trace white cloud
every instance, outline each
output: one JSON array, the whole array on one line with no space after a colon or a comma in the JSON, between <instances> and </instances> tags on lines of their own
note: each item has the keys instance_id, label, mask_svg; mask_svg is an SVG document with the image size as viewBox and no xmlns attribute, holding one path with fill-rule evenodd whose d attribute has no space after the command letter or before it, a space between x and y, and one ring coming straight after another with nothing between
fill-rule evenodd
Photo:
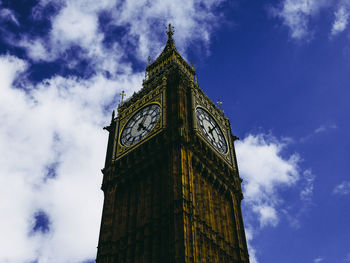
<instances>
[{"instance_id":1,"label":"white cloud","mask_svg":"<svg viewBox=\"0 0 350 263\"><path fill-rule=\"evenodd\" d=\"M18 26L19 24L18 20L17 19L16 14L11 10L7 8L1 8L1 1L0 3L0 21L9 21Z\"/></svg>"},{"instance_id":2,"label":"white cloud","mask_svg":"<svg viewBox=\"0 0 350 263\"><path fill-rule=\"evenodd\" d=\"M28 56L33 60L37 62L38 61L50 61L55 59L47 50L45 46L44 41L40 39L29 39L25 37L23 37L18 43L19 46L26 48Z\"/></svg>"},{"instance_id":3,"label":"white cloud","mask_svg":"<svg viewBox=\"0 0 350 263\"><path fill-rule=\"evenodd\" d=\"M313 184L315 177L310 170L301 170L300 166L301 159L297 153L286 155L285 151L293 140L289 138L284 138L279 140L270 134L251 134L236 143L236 150L240 174L243 179L243 192L244 196L243 207L244 219L246 226L246 234L251 263L258 263L258 257L259 249L254 246L254 239L261 229L269 226L275 228L279 223L283 217L289 222L291 227L296 228L300 226L300 217L306 212L308 207L312 200L313 190ZM295 195L297 204L284 203L282 192L288 189L298 192L299 196Z\"/></svg>"},{"instance_id":4,"label":"white cloud","mask_svg":"<svg viewBox=\"0 0 350 263\"><path fill-rule=\"evenodd\" d=\"M112 102L116 105L116 93L124 88L129 95L141 86L142 75L123 75L116 81L110 81L99 75L87 80L72 78L54 77L32 87L26 82L29 93L12 85L17 75L26 69L26 62L11 56L1 56L0 61L0 81L1 85L0 110L0 146L0 209L5 216L0 217L0 231L6 239L0 248L0 262L23 262L37 260L41 262L76 262L95 257L103 194L99 188L103 176L98 172L103 166L107 136L101 127L106 124L110 117L104 115L104 107ZM34 214L39 210L45 211L51 223L49 233L30 235ZM47 171L46 167L57 161L56 178L45 178Z\"/></svg>"},{"instance_id":5,"label":"white cloud","mask_svg":"<svg viewBox=\"0 0 350 263\"><path fill-rule=\"evenodd\" d=\"M333 124L331 125L322 125L320 126L316 129L315 129L314 133L321 133L329 130L333 130L338 128L337 125Z\"/></svg>"},{"instance_id":6,"label":"white cloud","mask_svg":"<svg viewBox=\"0 0 350 263\"><path fill-rule=\"evenodd\" d=\"M68 3L68 5L53 19L52 24L53 29L52 32L52 37L58 44L77 43L81 46L86 47L92 43L93 43L94 38L99 37L97 31L98 23L96 14L92 13L91 14L87 13L82 10L77 6Z\"/></svg>"},{"instance_id":7,"label":"white cloud","mask_svg":"<svg viewBox=\"0 0 350 263\"><path fill-rule=\"evenodd\" d=\"M257 255L257 251L254 247L252 243L252 242L254 238L254 228L249 225L245 226L245 231L246 237L249 253L249 259L250 263L258 263Z\"/></svg>"},{"instance_id":8,"label":"white cloud","mask_svg":"<svg viewBox=\"0 0 350 263\"><path fill-rule=\"evenodd\" d=\"M319 10L329 1L323 0L283 0L279 8L272 8L272 12L275 16L279 17L283 20L283 24L290 29L291 37L295 39L302 39L306 38L309 39L313 33L310 32L309 23L310 18L318 14Z\"/></svg>"},{"instance_id":9,"label":"white cloud","mask_svg":"<svg viewBox=\"0 0 350 263\"><path fill-rule=\"evenodd\" d=\"M190 41L199 40L207 45L210 40L211 33L222 17L218 17L214 10L223 0L217 1L213 0L193 1L182 0L178 2L157 0L153 1L145 1L129 0L120 9L121 13L114 13L114 23L120 25L130 24L130 33L139 39L139 48L138 52L140 57L146 58L150 54L155 55L159 49L159 44L153 47L149 44L155 45L151 39L159 39L159 33L165 30L165 25L172 23L175 27L176 32L181 32L175 34L178 48L183 51ZM140 16L137 10L142 10L143 14ZM149 23L146 21L154 21L155 23Z\"/></svg>"},{"instance_id":10,"label":"white cloud","mask_svg":"<svg viewBox=\"0 0 350 263\"><path fill-rule=\"evenodd\" d=\"M324 258L320 257L318 257L313 260L314 263L318 263L324 261Z\"/></svg>"},{"instance_id":11,"label":"white cloud","mask_svg":"<svg viewBox=\"0 0 350 263\"><path fill-rule=\"evenodd\" d=\"M314 181L316 177L309 168L300 173L300 178L295 188L299 193L299 200L296 199L297 196L291 197L289 198L289 202L282 207L281 208L281 214L286 218L288 222L290 227L294 229L299 229L302 224L301 218L302 219L304 215L310 211L310 208L313 204L312 200L314 189Z\"/></svg>"},{"instance_id":12,"label":"white cloud","mask_svg":"<svg viewBox=\"0 0 350 263\"><path fill-rule=\"evenodd\" d=\"M348 9L343 5L339 7L339 8L335 13L335 20L332 27L331 34L334 35L335 35L342 32L346 29L348 22L349 16L350 14Z\"/></svg>"},{"instance_id":13,"label":"white cloud","mask_svg":"<svg viewBox=\"0 0 350 263\"><path fill-rule=\"evenodd\" d=\"M305 183L304 187L300 193L300 196L301 200L308 202L310 202L312 198L313 194L314 186L315 175L312 174L311 170L307 170L303 172L303 176Z\"/></svg>"},{"instance_id":14,"label":"white cloud","mask_svg":"<svg viewBox=\"0 0 350 263\"><path fill-rule=\"evenodd\" d=\"M333 36L342 32L347 28L350 11L350 0L344 0L336 1L332 0L281 0L280 5L270 8L270 10L274 16L280 18L285 26L289 28L291 38L298 40L310 40L313 36L315 29L315 23L321 11L334 13L334 20L332 25L330 34Z\"/></svg>"},{"instance_id":15,"label":"white cloud","mask_svg":"<svg viewBox=\"0 0 350 263\"><path fill-rule=\"evenodd\" d=\"M286 144L269 135L257 134L259 135L249 135L243 140L237 143L236 146L240 173L244 180L243 187L245 199L248 205L257 216L261 227L269 225L276 226L279 221L279 213L278 211L281 200L278 193L278 189L284 187L291 187L298 181L299 177L298 165L299 161L299 155L293 154L286 158L282 157L281 152L285 148Z\"/></svg>"},{"instance_id":16,"label":"white cloud","mask_svg":"<svg viewBox=\"0 0 350 263\"><path fill-rule=\"evenodd\" d=\"M337 185L333 190L333 194L338 195L346 195L350 194L350 182L348 181L343 181L343 182Z\"/></svg>"},{"instance_id":17,"label":"white cloud","mask_svg":"<svg viewBox=\"0 0 350 263\"><path fill-rule=\"evenodd\" d=\"M133 74L130 64L122 62L129 42L136 44L133 52L141 60L149 56L158 54L165 42L159 38L160 31L164 34L166 24L170 22L175 26L175 37L178 48L184 51L188 42L195 41L208 45L213 31L221 17L214 11L221 1L210 0L188 1L144 1L128 0L117 6L115 1L81 1L57 0L60 10L50 18L52 27L49 33L43 37L32 38L28 35L22 35L21 40L12 44L24 47L31 61L24 61L11 56L0 56L0 119L1 123L0 138L0 209L7 217L0 217L0 231L7 239L0 248L0 262L23 262L37 260L41 262L76 262L95 257L102 199L102 192L98 189L103 176L97 172L103 165L107 136L101 129L109 119L104 112L104 108L112 103L117 104L116 94L123 89L129 94L141 87L142 74ZM279 188L294 187L300 176L298 170L299 157L296 153L283 158L282 152L286 145L285 141L279 141L270 136L250 135L237 144L239 165L244 182L245 199L252 211L258 216L260 227L276 226L280 219L280 209L283 202L279 194ZM58 58L65 59L68 67L74 68L81 59L89 59L97 74L88 79L55 76L35 85L23 80L26 91L13 86L13 82L30 62L43 61L53 61ZM104 35L99 26L98 16L103 10L112 16L108 26L121 26L128 31L120 41L107 47L103 43ZM33 216L40 209L48 215L51 224L49 233L29 235L34 223ZM79 58L65 57L69 49L76 45L82 50ZM47 167L57 163L55 178L45 178ZM250 246L251 262L257 262L255 249ZM111 79L104 78L104 70L113 74ZM52 1L42 0L40 5L44 6ZM247 231L248 243L254 237ZM304 196L309 196L309 191L305 190ZM40 19L38 12L35 18ZM292 10L287 6L287 12Z\"/></svg>"},{"instance_id":18,"label":"white cloud","mask_svg":"<svg viewBox=\"0 0 350 263\"><path fill-rule=\"evenodd\" d=\"M260 226L263 227L269 225L275 226L278 224L279 220L276 209L273 207L268 205L261 204L253 206L253 211L258 215L260 223Z\"/></svg>"},{"instance_id":19,"label":"white cloud","mask_svg":"<svg viewBox=\"0 0 350 263\"><path fill-rule=\"evenodd\" d=\"M111 118L105 114L105 107L117 104L117 94L124 89L129 96L141 87L143 74L133 73L130 65L122 60L126 53L124 41L135 41L136 50L132 51L140 58L146 59L147 54L158 54L165 42L159 38L159 30L165 38L164 27L169 21L175 25L177 46L184 50L187 42L199 39L202 43L209 44L211 31L218 20L213 11L219 2L214 0L171 2L173 1L127 1L116 8L116 1L55 1L60 8L58 13L49 18L51 22L51 29L47 35L33 38L29 35L23 34L20 41L8 36L13 45L25 48L31 61L25 61L9 55L0 57L0 146L0 210L5 216L0 217L0 231L6 239L0 248L0 262L30 262L36 260L40 262L78 262L95 257L101 214L103 194L99 187L103 176L98 172L103 166L107 135L102 129ZM69 76L68 77L54 76L35 85L25 79L26 68L38 61L53 61L58 58L67 62L65 66L73 68L83 59L89 59L89 65L94 68L96 74L87 79ZM122 26L128 30L123 39L108 46L103 45L104 34L99 27L98 15L103 11L111 12L110 26ZM44 233L31 231L35 224L34 218L38 211L44 212L49 218L49 232ZM41 19L40 10L53 1L42 0L35 9L34 19ZM74 46L79 47L81 53L75 57L66 53ZM104 71L109 71L113 76L109 79L105 78ZM48 177L48 169L56 175Z\"/></svg>"},{"instance_id":20,"label":"white cloud","mask_svg":"<svg viewBox=\"0 0 350 263\"><path fill-rule=\"evenodd\" d=\"M175 2L170 0L140 1L130 0L119 3L114 0L95 1L71 0L59 0L53 1L41 0L37 7L33 8L36 20L41 18L40 12L46 5L54 3L59 12L51 17L51 30L46 36L33 38L23 34L20 41L7 37L11 44L25 48L29 57L35 61L41 60L48 61L65 58L65 52L69 51L71 47L78 46L83 50L79 55L80 59L86 58L92 61L94 69L98 71L109 71L114 77L119 71L118 63L125 54L130 53L145 62L148 55L155 57L159 52L164 44L165 33L165 26L169 23L175 25L177 46L184 56L187 45L192 41L197 40L206 47L209 43L212 30L224 19L216 12L216 8L222 1L211 0L189 1L183 0ZM118 42L106 47L104 43L105 32L100 28L99 16L103 13L111 19L105 27L123 27L127 32ZM67 60L68 66L75 67L75 61ZM131 42L134 50L130 50Z\"/></svg>"},{"instance_id":21,"label":"white cloud","mask_svg":"<svg viewBox=\"0 0 350 263\"><path fill-rule=\"evenodd\" d=\"M311 133L307 135L300 138L300 142L304 143L308 142L314 138L315 138L315 135L318 135L330 132L330 131L334 131L338 129L338 126L335 124L323 124L318 127Z\"/></svg>"}]
</instances>

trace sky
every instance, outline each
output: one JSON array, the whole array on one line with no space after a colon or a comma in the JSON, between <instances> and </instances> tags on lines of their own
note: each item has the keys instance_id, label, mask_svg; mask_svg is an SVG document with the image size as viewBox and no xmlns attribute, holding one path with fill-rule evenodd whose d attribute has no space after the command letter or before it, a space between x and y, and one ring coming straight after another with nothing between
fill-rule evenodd
<instances>
[{"instance_id":1,"label":"sky","mask_svg":"<svg viewBox=\"0 0 350 263\"><path fill-rule=\"evenodd\" d=\"M233 133L241 139L235 145L244 195L242 207L251 263L335 263L350 262L350 163L349 81L350 77L350 0L268 0L264 1L232 0L127 0L123 1L107 0L0 0L0 245L0 263L52 263L89 263L95 260L104 193L100 190L108 134L101 128L109 124L112 110L116 108L122 89L129 96L141 89L148 55L154 60L161 51L166 41L166 25L171 22L175 29L174 37L177 48L187 61L193 61L199 85L213 101L222 100L224 112L230 120Z\"/></svg>"}]
</instances>

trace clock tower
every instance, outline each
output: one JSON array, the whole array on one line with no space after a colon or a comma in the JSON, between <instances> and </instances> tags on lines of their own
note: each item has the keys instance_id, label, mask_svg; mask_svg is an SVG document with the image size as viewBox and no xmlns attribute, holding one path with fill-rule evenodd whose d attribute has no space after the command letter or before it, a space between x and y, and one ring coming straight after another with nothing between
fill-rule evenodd
<instances>
[{"instance_id":1,"label":"clock tower","mask_svg":"<svg viewBox=\"0 0 350 263\"><path fill-rule=\"evenodd\" d=\"M243 198L234 147L236 137L232 135L229 120L224 114L205 94L199 87L194 69L184 60L175 47L172 28L169 24L167 42L163 50L153 63L148 64L142 89L127 100L120 103L116 117L113 111L111 124L107 128L109 135L102 187L104 194L104 202L96 263L149 263L189 263L193 262L220 263L227 262L248 263L249 259L240 203Z\"/></svg>"}]
</instances>

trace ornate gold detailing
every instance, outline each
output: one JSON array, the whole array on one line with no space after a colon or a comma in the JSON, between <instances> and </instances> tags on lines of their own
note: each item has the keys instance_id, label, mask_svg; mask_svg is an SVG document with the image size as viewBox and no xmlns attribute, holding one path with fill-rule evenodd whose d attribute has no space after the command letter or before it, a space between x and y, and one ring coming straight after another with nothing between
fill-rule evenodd
<instances>
[{"instance_id":1,"label":"ornate gold detailing","mask_svg":"<svg viewBox=\"0 0 350 263\"><path fill-rule=\"evenodd\" d=\"M193 78L195 74L194 68L189 65L182 57L177 50L175 44L173 37L174 31L174 27L169 24L167 32L168 38L167 42L163 50L159 56L154 60L154 62L147 65L146 70L148 78L147 79L148 81L153 79L166 71L166 68L174 64L178 65L181 69L189 78Z\"/></svg>"},{"instance_id":2,"label":"ornate gold detailing","mask_svg":"<svg viewBox=\"0 0 350 263\"><path fill-rule=\"evenodd\" d=\"M217 101L218 108L221 110L222 110L222 106L223 102L219 99Z\"/></svg>"},{"instance_id":3,"label":"ornate gold detailing","mask_svg":"<svg viewBox=\"0 0 350 263\"><path fill-rule=\"evenodd\" d=\"M118 137L115 139L117 142L116 158L118 159L126 153L142 144L163 130L166 126L166 113L165 90L165 86L166 80L165 78L163 85L157 87L134 103L127 108L120 112L118 116L119 122L119 133L115 135ZM135 113L140 109L151 104L158 104L161 108L160 119L154 127L145 138L144 138L137 143L131 146L124 146L120 141L120 137L122 133L125 126Z\"/></svg>"},{"instance_id":4,"label":"ornate gold detailing","mask_svg":"<svg viewBox=\"0 0 350 263\"><path fill-rule=\"evenodd\" d=\"M209 112L214 119L220 127L223 132L228 148L227 152L223 154L218 152L218 155L226 161L230 166L234 166L234 158L233 145L231 141L231 134L229 120L224 116L222 111L213 103L211 101L200 89L194 87L192 88L193 114L193 126L196 134L205 141L205 143L209 145L210 148L215 150L215 152L217 151L214 146L210 144L204 136L200 128L197 123L196 116L196 110L199 106L203 108L208 112Z\"/></svg>"},{"instance_id":5,"label":"ornate gold detailing","mask_svg":"<svg viewBox=\"0 0 350 263\"><path fill-rule=\"evenodd\" d=\"M121 99L121 103L123 103L123 100L126 95L125 91L124 90L120 93Z\"/></svg>"}]
</instances>

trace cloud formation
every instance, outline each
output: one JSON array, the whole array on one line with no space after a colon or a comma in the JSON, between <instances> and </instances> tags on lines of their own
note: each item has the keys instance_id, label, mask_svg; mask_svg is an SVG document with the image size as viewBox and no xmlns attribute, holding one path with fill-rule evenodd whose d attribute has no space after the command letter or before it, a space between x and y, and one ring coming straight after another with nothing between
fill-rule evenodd
<instances>
[{"instance_id":1,"label":"cloud formation","mask_svg":"<svg viewBox=\"0 0 350 263\"><path fill-rule=\"evenodd\" d=\"M21 59L13 55L0 55L0 146L0 209L7 217L0 217L0 233L9 239L0 247L0 262L78 262L95 258L103 195L99 188L102 176L98 171L102 168L105 154L107 136L101 128L109 122L111 109L117 105L118 93L124 89L129 96L142 87L143 73L134 69L133 64L144 62L148 55L155 57L164 44L165 25L170 22L175 26L176 45L184 55L187 45L192 42L207 47L210 43L212 33L223 18L216 10L222 1L209 0L173 1L142 1L130 0L119 3L109 0L96 1L70 0L41 0L31 10L31 23L46 22L47 26L39 33L21 31L21 21L12 10L2 9L0 18L16 25L19 29L17 33L5 34L7 43L23 49L25 53ZM241 174L244 179L244 194L251 213L257 216L259 227L276 226L280 221L283 199L280 195L280 188L294 187L301 176L298 153L285 157L282 153L288 144L269 135L249 135L237 144ZM29 81L30 68L38 63L52 63L59 61L65 75L60 71L36 82ZM310 199L313 190L311 179L299 196ZM304 18L296 13L296 18L287 23L296 27ZM251 263L257 262L256 251L250 245ZM284 14L293 13L291 1ZM254 237L248 228L247 237L250 243ZM316 12L303 8L305 14Z\"/></svg>"},{"instance_id":2,"label":"cloud formation","mask_svg":"<svg viewBox=\"0 0 350 263\"><path fill-rule=\"evenodd\" d=\"M23 31L21 21L12 10L1 9L0 19L14 24L19 28L18 32L7 31L7 26L0 29L7 43L25 51L24 57L20 58L9 54L0 56L0 165L0 210L4 216L0 216L0 232L6 239L0 248L0 262L80 262L95 258L101 214L103 194L99 187L103 178L99 171L103 167L107 135L102 129L109 121L112 108L116 107L119 93L124 90L129 96L142 87L143 72L133 69L132 63L143 63L149 54L154 56L160 52L165 40L165 25L170 21L176 28L175 40L178 48L184 51L190 41L196 41L204 46L209 45L212 31L220 21L216 8L221 1L208 0L175 2L169 1L126 1L119 3L110 0L96 1L53 1L41 0L32 9L32 14L26 26L30 27L37 23L43 23L40 33L33 30ZM36 82L30 81L31 68L40 64L57 63L62 67L58 72Z\"/></svg>"},{"instance_id":3,"label":"cloud formation","mask_svg":"<svg viewBox=\"0 0 350 263\"><path fill-rule=\"evenodd\" d=\"M130 0L119 3L114 0L93 1L75 0L57 0L53 1L41 0L32 10L32 22L46 21L49 25L42 35L33 35L29 33L18 35L8 32L7 37L8 43L25 49L28 57L35 62L50 62L60 59L70 69L77 67L78 62L84 59L88 61L90 70L94 72L103 71L114 77L127 67L119 67L119 63L126 64L126 58L132 57L144 63L149 55L154 58L160 51L164 43L166 25L171 22L175 27L176 32L175 37L178 49L186 56L186 48L191 42L196 41L201 45L207 48L210 42L212 31L220 24L221 15L216 9L224 0L216 1L212 0L188 1L183 0L179 2L155 0L157 1L136 1ZM46 16L42 15L49 8L56 10ZM73 57L75 52L78 57Z\"/></svg>"},{"instance_id":4,"label":"cloud formation","mask_svg":"<svg viewBox=\"0 0 350 263\"><path fill-rule=\"evenodd\" d=\"M317 23L320 13L323 12L332 14L334 18L331 26L330 35L334 36L346 30L350 13L350 0L344 0L337 1L331 0L282 0L279 4L270 8L271 13L282 20L283 25L289 29L290 35L291 38L297 40L308 40L312 39L318 24Z\"/></svg>"},{"instance_id":5,"label":"cloud formation","mask_svg":"<svg viewBox=\"0 0 350 263\"><path fill-rule=\"evenodd\" d=\"M339 184L334 188L332 193L335 195L346 195L350 194L350 182L348 181L343 181L343 182Z\"/></svg>"},{"instance_id":6,"label":"cloud formation","mask_svg":"<svg viewBox=\"0 0 350 263\"><path fill-rule=\"evenodd\" d=\"M246 237L249 253L249 257L250 263L258 263L257 251L254 247L252 243L254 238L254 236L253 232L255 231L252 227L248 225L249 226L245 226L245 231Z\"/></svg>"},{"instance_id":7,"label":"cloud formation","mask_svg":"<svg viewBox=\"0 0 350 263\"><path fill-rule=\"evenodd\" d=\"M0 248L0 261L21 262L37 260L41 262L78 262L95 256L98 231L102 201L102 193L99 189L102 177L98 172L102 168L105 154L106 136L101 128L107 123L109 117L105 116L105 108L112 103L116 104L115 94L124 89L130 94L141 85L142 75L122 76L115 82L98 75L88 80L83 80L75 77L69 78L55 77L34 86L30 83L23 80L29 92L14 86L14 82L27 67L27 62L9 55L0 57L0 80L1 86L0 111L1 116L0 145L1 175L0 208L5 217L1 217L0 230L3 236L11 237ZM35 230L37 220L47 220L48 231Z\"/></svg>"},{"instance_id":8,"label":"cloud formation","mask_svg":"<svg viewBox=\"0 0 350 263\"><path fill-rule=\"evenodd\" d=\"M314 133L321 133L325 132L329 130L334 130L338 128L337 125L333 124L331 125L322 125L320 126L316 129L315 129Z\"/></svg>"},{"instance_id":9,"label":"cloud formation","mask_svg":"<svg viewBox=\"0 0 350 263\"><path fill-rule=\"evenodd\" d=\"M324 258L320 257L318 257L313 260L314 263L318 263L324 261Z\"/></svg>"},{"instance_id":10,"label":"cloud formation","mask_svg":"<svg viewBox=\"0 0 350 263\"><path fill-rule=\"evenodd\" d=\"M335 19L332 28L331 33L332 35L336 35L342 32L346 29L348 23L349 15L350 15L349 10L347 7L347 5L343 4L344 5L340 5L338 9L335 13Z\"/></svg>"},{"instance_id":11,"label":"cloud formation","mask_svg":"<svg viewBox=\"0 0 350 263\"><path fill-rule=\"evenodd\" d=\"M3 22L9 22L14 24L18 26L19 24L19 23L17 19L16 14L11 10L7 8L1 8L0 11L0 21ZM1 1L0 3L0 8L1 6Z\"/></svg>"},{"instance_id":12,"label":"cloud formation","mask_svg":"<svg viewBox=\"0 0 350 263\"><path fill-rule=\"evenodd\" d=\"M289 137L279 140L270 134L249 134L243 140L236 142L236 149L240 174L243 179L243 188L244 196L243 207L244 219L246 226L246 233L251 263L258 263L258 257L259 249L254 246L254 239L261 229L268 227L277 227L282 218L286 219L291 227L296 228L300 226L300 217L306 212L308 207L312 201L315 177L310 170L302 170L300 166L301 158L297 153L287 154L285 153L289 145L292 141ZM288 205L284 203L282 192L288 189L293 189L297 205L289 203ZM299 193L299 198L295 192L295 191Z\"/></svg>"},{"instance_id":13,"label":"cloud formation","mask_svg":"<svg viewBox=\"0 0 350 263\"><path fill-rule=\"evenodd\" d=\"M300 193L300 199L305 202L310 202L312 198L314 189L314 185L315 175L312 174L311 170L305 170L303 173L304 183L304 187L303 187Z\"/></svg>"},{"instance_id":14,"label":"cloud formation","mask_svg":"<svg viewBox=\"0 0 350 263\"><path fill-rule=\"evenodd\" d=\"M297 39L310 38L310 34L311 34L309 26L309 20L313 17L317 15L320 9L324 6L327 1L325 0L283 0L279 7L272 8L273 14L278 17L282 19L284 25L290 29L290 33L292 38Z\"/></svg>"},{"instance_id":15,"label":"cloud formation","mask_svg":"<svg viewBox=\"0 0 350 263\"><path fill-rule=\"evenodd\" d=\"M287 158L282 157L281 152L287 146L284 142L279 141L270 135L256 134L258 135L249 135L241 141L236 144L240 173L244 180L243 186L245 199L248 205L257 216L261 228L269 225L276 226L279 221L279 214L278 210L282 200L279 196L278 191L279 187L292 187L299 179L299 163L300 157L296 154L292 154Z\"/></svg>"}]
</instances>

